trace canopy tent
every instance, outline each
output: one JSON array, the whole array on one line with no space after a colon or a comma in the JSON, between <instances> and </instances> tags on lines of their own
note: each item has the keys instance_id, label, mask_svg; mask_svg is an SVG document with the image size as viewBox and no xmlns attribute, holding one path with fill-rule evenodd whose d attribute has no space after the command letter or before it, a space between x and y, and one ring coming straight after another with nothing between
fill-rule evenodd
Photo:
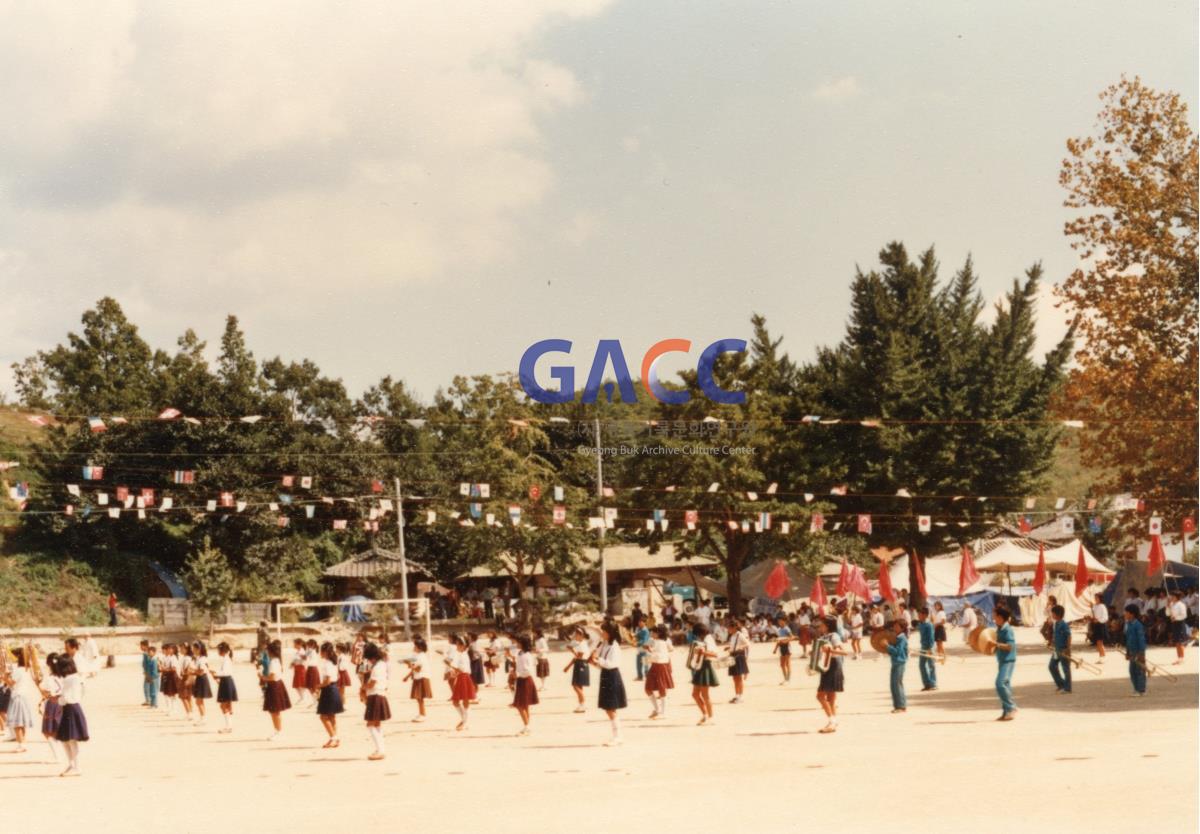
<instances>
[{"instance_id":1,"label":"canopy tent","mask_svg":"<svg viewBox=\"0 0 1200 834\"><path fill-rule=\"evenodd\" d=\"M1009 538L1000 540L983 555L975 560L976 568L981 572L1003 572L1016 573L1036 571L1039 559L1039 550L1036 541ZM1073 574L1077 567L1080 542L1075 541L1056 547L1046 547L1044 552L1046 571ZM1084 548L1085 563L1090 576L1107 577L1114 572L1095 558Z\"/></svg>"},{"instance_id":2,"label":"canopy tent","mask_svg":"<svg viewBox=\"0 0 1200 834\"><path fill-rule=\"evenodd\" d=\"M705 576L697 571L681 569L670 571L656 571L646 577L650 579L681 586L690 586L697 587L700 592L713 596L728 597L727 586L723 583Z\"/></svg>"},{"instance_id":3,"label":"canopy tent","mask_svg":"<svg viewBox=\"0 0 1200 834\"><path fill-rule=\"evenodd\" d=\"M1048 596L1053 595L1059 604L1064 607L1066 621L1071 622L1083 619L1091 615L1091 606L1095 597L1103 591L1104 585L1100 583L1094 583L1088 586L1080 596L1076 596L1075 591L1074 580L1049 579L1046 584L1041 595L1032 592L1032 588L1028 588L1029 595L1020 595L1018 599L1022 621L1026 624L1037 626L1044 622L1048 615ZM1012 592L1025 590L1021 588L1012 588Z\"/></svg>"},{"instance_id":4,"label":"canopy tent","mask_svg":"<svg viewBox=\"0 0 1200 834\"><path fill-rule=\"evenodd\" d=\"M929 557L924 560L924 581L926 594L931 597L957 597L959 593L959 576L962 563L961 552L946 556ZM905 555L894 559L888 563L889 576L894 591L905 590L911 592L909 581L909 556ZM968 595L985 589L985 584L981 578L966 589ZM983 568L976 559L976 567L982 572Z\"/></svg>"},{"instance_id":5,"label":"canopy tent","mask_svg":"<svg viewBox=\"0 0 1200 834\"><path fill-rule=\"evenodd\" d=\"M1148 587L1165 587L1169 590L1177 588L1187 591L1196 589L1200 580L1200 571L1196 566L1169 560L1164 564L1164 570L1148 576L1148 563L1137 561L1126 562L1103 592L1103 598L1107 605L1123 604L1128 588L1134 588L1143 591Z\"/></svg>"},{"instance_id":6,"label":"canopy tent","mask_svg":"<svg viewBox=\"0 0 1200 834\"><path fill-rule=\"evenodd\" d=\"M765 601L780 603L788 601L807 599L812 591L814 578L804 573L792 564L778 560L764 560L742 571L741 576L741 590L743 598L753 600L761 599ZM778 564L783 564L789 580L789 588L776 600L770 600L765 591L766 580Z\"/></svg>"}]
</instances>

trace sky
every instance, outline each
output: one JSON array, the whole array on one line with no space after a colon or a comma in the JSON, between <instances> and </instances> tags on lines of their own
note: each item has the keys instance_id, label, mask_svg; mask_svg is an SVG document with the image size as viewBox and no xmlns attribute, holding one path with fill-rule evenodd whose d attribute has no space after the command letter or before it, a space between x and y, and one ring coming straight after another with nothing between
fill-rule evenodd
<instances>
[{"instance_id":1,"label":"sky","mask_svg":"<svg viewBox=\"0 0 1200 834\"><path fill-rule=\"evenodd\" d=\"M882 246L899 239L913 252L935 245L946 280L970 253L990 302L1037 260L1055 282L1073 269L1057 175L1066 139L1092 131L1100 91L1125 73L1182 93L1196 119L1198 49L1196 3L668 2L535 0L507 3L16 3L0 2L0 318L0 391L12 392L10 363L59 343L100 296L115 296L152 346L170 350L187 327L216 346L227 314L238 315L256 357L310 358L356 394L385 375L403 379L426 400L455 375L515 371L525 347L547 337L574 341L573 363L585 374L598 338L620 338L634 370L648 346L669 337L692 339L694 355L716 338L748 338L750 315L762 312L793 358L804 361L843 336L855 268L871 269ZM1040 303L1039 350L1047 350L1066 328L1048 287Z\"/></svg>"}]
</instances>

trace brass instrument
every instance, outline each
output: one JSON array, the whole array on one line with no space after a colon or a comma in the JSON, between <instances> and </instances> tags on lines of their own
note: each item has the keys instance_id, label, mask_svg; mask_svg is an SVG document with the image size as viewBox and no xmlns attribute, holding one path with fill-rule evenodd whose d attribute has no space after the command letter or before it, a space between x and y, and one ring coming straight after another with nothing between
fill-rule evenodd
<instances>
[{"instance_id":1,"label":"brass instrument","mask_svg":"<svg viewBox=\"0 0 1200 834\"><path fill-rule=\"evenodd\" d=\"M1058 653L1058 657L1064 658L1077 668L1097 676L1102 675L1102 669L1096 664L1090 662L1082 658L1077 658L1068 652L1065 653Z\"/></svg>"},{"instance_id":2,"label":"brass instrument","mask_svg":"<svg viewBox=\"0 0 1200 834\"><path fill-rule=\"evenodd\" d=\"M1148 659L1144 660L1133 660L1129 656L1119 645L1116 649L1128 660L1132 660L1137 663L1146 672L1147 676L1157 676L1165 678L1169 683L1178 683L1178 678L1166 668Z\"/></svg>"}]
</instances>

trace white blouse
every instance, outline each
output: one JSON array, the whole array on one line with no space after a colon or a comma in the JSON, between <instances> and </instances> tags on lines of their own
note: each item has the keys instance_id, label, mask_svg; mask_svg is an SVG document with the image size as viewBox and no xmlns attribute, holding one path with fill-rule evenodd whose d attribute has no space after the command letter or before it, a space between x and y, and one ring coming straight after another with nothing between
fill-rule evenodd
<instances>
[{"instance_id":1,"label":"white blouse","mask_svg":"<svg viewBox=\"0 0 1200 834\"><path fill-rule=\"evenodd\" d=\"M598 655L597 660L598 665L603 669L614 669L619 667L620 661L620 649L618 644L614 643L606 643L601 648Z\"/></svg>"},{"instance_id":2,"label":"white blouse","mask_svg":"<svg viewBox=\"0 0 1200 834\"><path fill-rule=\"evenodd\" d=\"M388 688L388 669L386 660L378 660L372 667L369 678L369 685L367 691L368 695L386 695Z\"/></svg>"},{"instance_id":3,"label":"white blouse","mask_svg":"<svg viewBox=\"0 0 1200 834\"><path fill-rule=\"evenodd\" d=\"M535 674L536 666L536 658L531 652L522 652L517 655L515 665L515 670L517 678L530 678Z\"/></svg>"},{"instance_id":4,"label":"white blouse","mask_svg":"<svg viewBox=\"0 0 1200 834\"><path fill-rule=\"evenodd\" d=\"M282 678L282 664L280 658L270 658L268 665L268 678L279 680Z\"/></svg>"},{"instance_id":5,"label":"white blouse","mask_svg":"<svg viewBox=\"0 0 1200 834\"><path fill-rule=\"evenodd\" d=\"M429 675L427 667L428 663L427 653L421 652L416 654L412 661L413 679L418 680L428 679Z\"/></svg>"},{"instance_id":6,"label":"white blouse","mask_svg":"<svg viewBox=\"0 0 1200 834\"><path fill-rule=\"evenodd\" d=\"M197 675L203 675L207 673L208 669L208 661L206 656L200 656L194 660Z\"/></svg>"},{"instance_id":7,"label":"white blouse","mask_svg":"<svg viewBox=\"0 0 1200 834\"><path fill-rule=\"evenodd\" d=\"M73 673L62 680L62 689L60 700L62 704L76 704L80 703L83 692L83 683L82 676L78 673Z\"/></svg>"},{"instance_id":8,"label":"white blouse","mask_svg":"<svg viewBox=\"0 0 1200 834\"><path fill-rule=\"evenodd\" d=\"M338 668L335 663L324 658L320 665L320 674L323 681L328 680L332 683L336 683L338 678Z\"/></svg>"},{"instance_id":9,"label":"white blouse","mask_svg":"<svg viewBox=\"0 0 1200 834\"><path fill-rule=\"evenodd\" d=\"M321 659L318 651L312 650L306 651L305 660L305 667L317 667L321 664Z\"/></svg>"},{"instance_id":10,"label":"white blouse","mask_svg":"<svg viewBox=\"0 0 1200 834\"><path fill-rule=\"evenodd\" d=\"M461 651L455 650L449 657L451 668L461 673L470 674L471 670L469 655L465 650Z\"/></svg>"},{"instance_id":11,"label":"white blouse","mask_svg":"<svg viewBox=\"0 0 1200 834\"><path fill-rule=\"evenodd\" d=\"M544 658L548 657L549 650L548 641L545 637L540 637L535 642L534 650L538 658Z\"/></svg>"},{"instance_id":12,"label":"white blouse","mask_svg":"<svg viewBox=\"0 0 1200 834\"><path fill-rule=\"evenodd\" d=\"M218 677L231 677L234 672L234 662L231 654L227 654L220 657L217 674Z\"/></svg>"},{"instance_id":13,"label":"white blouse","mask_svg":"<svg viewBox=\"0 0 1200 834\"><path fill-rule=\"evenodd\" d=\"M651 664L666 664L670 662L669 654L671 649L671 645L670 640L654 639L649 646L649 656Z\"/></svg>"}]
</instances>

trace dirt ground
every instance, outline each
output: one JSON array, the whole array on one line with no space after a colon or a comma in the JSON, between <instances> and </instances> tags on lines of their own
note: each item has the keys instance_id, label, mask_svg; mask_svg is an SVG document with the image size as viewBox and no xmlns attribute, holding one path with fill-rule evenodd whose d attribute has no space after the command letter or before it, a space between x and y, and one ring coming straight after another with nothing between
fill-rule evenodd
<instances>
[{"instance_id":1,"label":"dirt ground","mask_svg":"<svg viewBox=\"0 0 1200 834\"><path fill-rule=\"evenodd\" d=\"M1191 649L1174 685L1154 676L1146 698L1132 698L1124 661L1111 651L1100 677L1077 673L1074 695L1056 695L1047 670L1048 653L1035 631L1022 628L1014 689L1020 712L1014 722L996 723L999 709L993 686L996 662L955 642L935 692L921 693L915 661L907 668L908 713L890 715L887 662L865 647L866 658L847 662L839 732L817 734L824 721L814 698L816 681L798 661L791 684L784 687L770 646L754 646L745 704L729 705L733 685L723 672L714 696L716 725L698 728L680 650L674 656L676 682L665 721L648 721L650 706L633 674L633 650L625 651L623 672L631 703L623 715L624 745L607 748L608 722L595 708L596 688L588 690L588 713L576 715L563 653L552 657L552 676L533 715L533 735L517 739L518 719L505 687L483 688L468 733L457 733L445 683L437 679L428 722L416 725L400 667L392 667L392 720L385 725L388 757L373 763L357 697L350 697L339 750L322 750L324 736L313 709L287 711L282 738L272 742L251 665L240 662L234 733L221 736L215 713L203 728L142 708L139 658L127 657L87 682L85 707L93 740L83 745L82 777L63 780L40 739L19 755L11 742L0 745L0 818L3 831L307 832L392 831L581 832L681 828L693 832L830 830L927 831L941 823L961 832L997 832L1025 827L1058 832L1195 832L1197 824L1197 653ZM1156 647L1149 658L1169 664L1173 650ZM391 657L404 657L405 647L393 644Z\"/></svg>"}]
</instances>

